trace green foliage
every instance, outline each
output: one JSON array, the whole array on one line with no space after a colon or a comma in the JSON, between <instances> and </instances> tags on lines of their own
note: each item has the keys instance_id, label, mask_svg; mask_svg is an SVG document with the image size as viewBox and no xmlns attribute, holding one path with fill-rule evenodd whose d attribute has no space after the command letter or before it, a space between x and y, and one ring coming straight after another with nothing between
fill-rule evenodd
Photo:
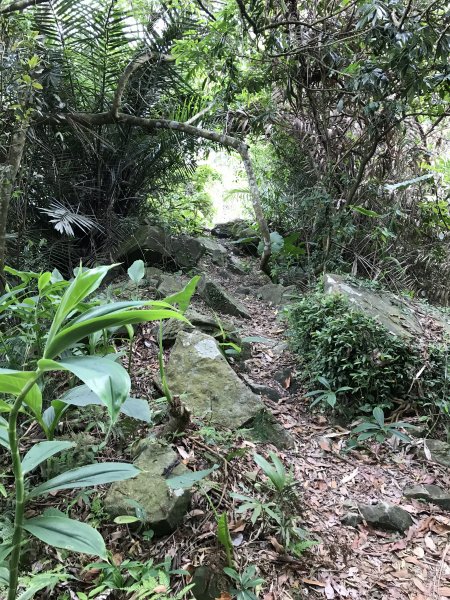
<instances>
[{"instance_id":1,"label":"green foliage","mask_svg":"<svg viewBox=\"0 0 450 600\"><path fill-rule=\"evenodd\" d=\"M95 586L89 593L78 592L77 596L79 600L95 600L100 599L105 591L113 590L137 599L158 600L180 600L186 597L193 585L186 586L175 594L171 587L171 577L175 574L189 574L184 571L170 569L170 560L156 566L151 559L146 562L124 560L119 566L112 563L91 563L85 568L98 570L100 574Z\"/></svg>"},{"instance_id":2,"label":"green foliage","mask_svg":"<svg viewBox=\"0 0 450 600\"><path fill-rule=\"evenodd\" d=\"M70 470L30 488L24 476L54 455L72 445L65 442L37 442L22 459L20 454L18 417L21 413L40 425L50 438L54 432L54 420L60 417L66 404L61 401L52 406L54 413L52 419L44 418L42 393L38 384L50 372L70 373L80 380L107 409L111 427L115 424L121 409L128 399L131 385L129 375L120 364L109 358L92 355L83 355L83 341L90 335L113 327L130 326L136 323L173 318L185 320L181 312L174 308L172 302L185 308L195 288L196 279L168 302L122 302L99 304L88 299L99 287L111 267L102 266L94 269L78 268L74 279L70 282L52 282L52 274L21 273L10 269L10 273L22 280L22 284L11 288L7 286L0 312L21 323L14 310L23 302L18 293L26 293L29 282L37 282L39 296L50 297L49 305L45 304L46 318L39 326L39 351L33 355L28 371L0 369L0 390L5 397L1 402L1 409L9 417L0 421L1 442L9 451L15 484L16 508L13 538L4 540L0 547L1 561L9 557L9 585L8 600L15 600L18 583L18 571L24 531L53 546L106 558L105 544L99 533L87 524L76 521L57 511L51 509L31 519L24 519L26 499L51 494L57 490L90 487L135 477L140 471L128 463L96 463ZM29 312L28 308L19 314L28 324ZM59 293L55 299L50 293L56 284ZM36 328L31 329L32 340L36 339Z\"/></svg>"},{"instance_id":3,"label":"green foliage","mask_svg":"<svg viewBox=\"0 0 450 600\"><path fill-rule=\"evenodd\" d=\"M329 382L325 377L320 376L316 378L324 387L324 389L310 391L304 397L315 397L314 401L311 404L311 408L312 407L319 403L328 404L331 408L335 407L338 399L337 396L341 393L352 390L352 388L347 386L341 387L334 391L332 389Z\"/></svg>"},{"instance_id":4,"label":"green foliage","mask_svg":"<svg viewBox=\"0 0 450 600\"><path fill-rule=\"evenodd\" d=\"M410 442L410 438L401 431L403 429L412 428L412 425L401 421L386 423L385 420L384 411L379 407L375 407L372 412L373 416L373 419L365 421L358 425L352 430L352 434L358 434L357 438L357 442L362 442L372 438L378 442L382 443L391 437L394 436L405 442Z\"/></svg>"},{"instance_id":5,"label":"green foliage","mask_svg":"<svg viewBox=\"0 0 450 600\"><path fill-rule=\"evenodd\" d=\"M339 414L354 415L362 405L390 407L394 398L406 397L412 381L412 375L415 363L415 356L405 342L391 335L373 319L368 317L353 309L349 303L343 296L318 292L306 297L292 307L288 313L289 331L291 347L298 356L305 373L305 381L308 386L319 377L325 378L332 390L342 389L338 400L333 409Z\"/></svg>"},{"instance_id":6,"label":"green foliage","mask_svg":"<svg viewBox=\"0 0 450 600\"><path fill-rule=\"evenodd\" d=\"M225 567L224 571L227 576L232 579L236 586L230 592L235 595L236 600L257 600L257 590L261 585L265 583L265 580L256 576L257 573L255 565L248 565L242 573L240 573L233 568Z\"/></svg>"}]
</instances>

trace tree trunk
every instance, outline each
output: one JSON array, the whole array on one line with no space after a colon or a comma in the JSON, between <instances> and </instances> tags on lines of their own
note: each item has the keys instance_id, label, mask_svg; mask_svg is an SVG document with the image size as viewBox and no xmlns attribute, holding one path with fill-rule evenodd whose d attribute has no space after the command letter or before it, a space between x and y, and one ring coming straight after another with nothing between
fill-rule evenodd
<instances>
[{"instance_id":1,"label":"tree trunk","mask_svg":"<svg viewBox=\"0 0 450 600\"><path fill-rule=\"evenodd\" d=\"M28 127L28 123L22 123L17 130L13 133L7 157L5 163L0 166L0 289L4 289L4 270L6 254L6 247L7 219L10 202L14 187L15 182L20 166L25 145Z\"/></svg>"}]
</instances>

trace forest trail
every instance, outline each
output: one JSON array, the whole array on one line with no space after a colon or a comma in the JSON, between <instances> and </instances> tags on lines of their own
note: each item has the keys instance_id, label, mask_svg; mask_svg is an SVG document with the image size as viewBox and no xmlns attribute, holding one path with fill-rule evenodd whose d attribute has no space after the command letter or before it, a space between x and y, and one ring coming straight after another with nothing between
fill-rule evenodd
<instances>
[{"instance_id":1,"label":"forest trail","mask_svg":"<svg viewBox=\"0 0 450 600\"><path fill-rule=\"evenodd\" d=\"M176 439L174 446L184 463L191 468L203 468L205 458L215 460L233 454L218 475L219 489L210 492L218 512L227 511L237 564L242 568L255 563L266 582L262 596L265 600L308 598L340 598L392 600L424 600L450 597L450 570L448 552L449 513L431 504L403 497L404 488L420 484L436 484L448 490L450 480L447 469L427 460L423 453L423 439L400 445L385 444L343 453L350 431L333 423L317 410L310 411L296 373L298 368L293 355L284 346L286 333L279 309L256 298L253 292L267 281L257 268L257 260L248 258L248 273L235 273L211 263L203 267L208 275L244 304L252 319L223 316L234 323L241 336L269 338L274 344L252 342L249 358L234 361L233 367L243 382L263 385L277 391L280 398L275 400L262 396L265 405L295 440L293 449L281 450L269 444L256 443L239 434L216 430L207 435L200 432L198 423L184 435ZM238 514L229 492L249 493L248 474L256 471L252 456L254 450L265 455L274 450L295 477L300 526L319 542L297 558L286 555L276 536L258 523L252 526L249 515ZM207 565L214 570L218 554L214 513L204 495L196 493L189 513L182 526L170 536L157 541L153 549L162 557L167 554L173 556L176 568L190 568ZM382 501L401 506L412 518L413 524L404 534L372 527L366 523L345 526L340 520L358 503L371 504ZM152 385L148 377L157 373L155 345L149 330L143 329L135 347L135 360L146 367L136 369L135 389L143 395ZM192 300L193 308L204 314L213 313L197 295Z\"/></svg>"}]
</instances>

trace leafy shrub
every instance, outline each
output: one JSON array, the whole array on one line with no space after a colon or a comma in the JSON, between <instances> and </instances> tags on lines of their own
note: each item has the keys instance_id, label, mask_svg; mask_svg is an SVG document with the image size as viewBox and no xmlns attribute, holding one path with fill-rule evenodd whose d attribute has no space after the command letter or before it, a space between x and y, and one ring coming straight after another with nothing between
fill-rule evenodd
<instances>
[{"instance_id":1,"label":"leafy shrub","mask_svg":"<svg viewBox=\"0 0 450 600\"><path fill-rule=\"evenodd\" d=\"M288 314L291 347L301 359L307 386L319 377L325 377L332 389L349 387L345 394L341 394L336 408L337 412L352 414L365 405L390 407L393 399L406 396L413 380L416 353L403 341L391 335L373 319L353 310L349 303L341 294L326 294L317 292L303 299L291 308Z\"/></svg>"}]
</instances>

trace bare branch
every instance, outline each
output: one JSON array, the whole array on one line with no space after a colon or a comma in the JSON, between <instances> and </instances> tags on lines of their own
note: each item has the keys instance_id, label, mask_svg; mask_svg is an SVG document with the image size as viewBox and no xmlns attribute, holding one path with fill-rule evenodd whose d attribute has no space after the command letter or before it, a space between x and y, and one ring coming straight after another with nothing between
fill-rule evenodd
<instances>
[{"instance_id":1,"label":"bare branch","mask_svg":"<svg viewBox=\"0 0 450 600\"><path fill-rule=\"evenodd\" d=\"M16 0L16 1L3 8L0 8L0 14L5 14L24 10L29 7L38 5L46 2L49 0Z\"/></svg>"}]
</instances>

